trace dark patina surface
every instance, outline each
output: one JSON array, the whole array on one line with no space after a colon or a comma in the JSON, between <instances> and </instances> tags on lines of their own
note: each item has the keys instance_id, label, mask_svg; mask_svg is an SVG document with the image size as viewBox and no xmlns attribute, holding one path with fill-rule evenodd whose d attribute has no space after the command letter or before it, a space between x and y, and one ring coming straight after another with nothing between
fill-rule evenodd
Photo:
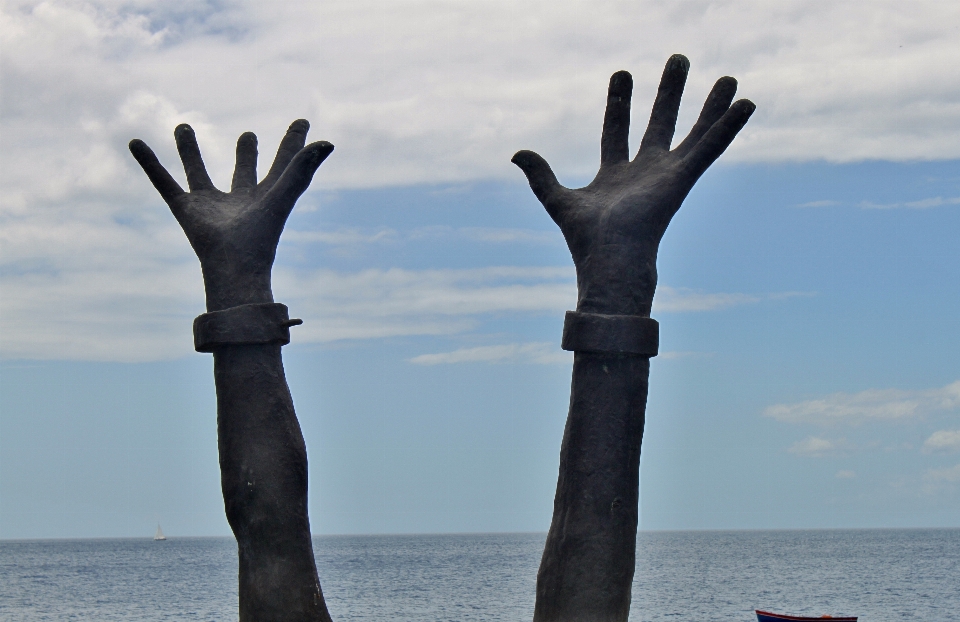
<instances>
[{"instance_id":1,"label":"dark patina surface","mask_svg":"<svg viewBox=\"0 0 960 622\"><path fill-rule=\"evenodd\" d=\"M563 346L575 351L569 411L561 447L560 466L553 516L538 575L535 620L539 622L623 621L628 618L635 564L639 485L639 460L644 424L650 356L657 352L656 325L648 322L657 281L657 251L668 224L699 177L724 152L756 108L748 99L732 103L738 83L727 76L717 80L693 129L677 147L670 149L689 63L685 56L673 55L666 64L647 128L636 157L631 161L627 150L633 77L623 70L611 76L601 142L601 165L595 179L583 189L569 189L560 185L544 158L531 151L519 151L511 160L525 172L532 190L562 231L576 266L578 293L576 314L567 318Z\"/></svg>"},{"instance_id":2,"label":"dark patina surface","mask_svg":"<svg viewBox=\"0 0 960 622\"><path fill-rule=\"evenodd\" d=\"M307 508L307 460L306 449L283 370L280 347L289 341L289 328L300 320L290 320L285 306L273 303L271 272L281 232L296 201L308 187L317 169L334 147L323 141L304 146L309 124L301 119L290 125L267 176L257 183L257 138L250 132L239 137L231 191L227 194L215 188L207 174L193 130L187 124L176 127L175 138L190 190L185 193L143 141L132 140L129 148L182 227L202 266L208 313L198 317L194 325L197 350L213 353L217 397L218 435L222 490L227 518L238 542L240 621L330 621L321 590L314 559Z\"/></svg>"},{"instance_id":3,"label":"dark patina surface","mask_svg":"<svg viewBox=\"0 0 960 622\"><path fill-rule=\"evenodd\" d=\"M638 155L629 161L628 138L632 77L620 71L611 78L601 145L601 167L595 179L585 188L574 190L561 186L545 161L534 152L520 151L513 158L566 239L577 269L578 309L568 317L563 342L575 355L569 412L562 447L554 514L538 575L535 621L598 621L627 620L635 562L640 451L644 422L650 356L657 353L657 325L649 316L657 280L656 259L660 239L694 183L731 142L755 109L748 100L732 103L737 81L725 76L716 83L693 130L678 147L669 150L689 62L679 54L668 61ZM196 349L213 353L217 395L221 481L227 518L237 538L240 561L240 618L244 621L330 620L316 572L307 513L307 465L306 450L283 371L280 347L289 341L290 320L286 308L273 302L271 273L277 245L288 214L333 146L323 141L304 146L308 124L301 119L290 126L267 177L257 183L257 139L251 132L240 136L231 192L216 190L206 172L192 128L181 124L174 135L190 188L185 193L142 140L129 143L132 152L181 225L201 263L208 312L195 321Z\"/></svg>"}]
</instances>

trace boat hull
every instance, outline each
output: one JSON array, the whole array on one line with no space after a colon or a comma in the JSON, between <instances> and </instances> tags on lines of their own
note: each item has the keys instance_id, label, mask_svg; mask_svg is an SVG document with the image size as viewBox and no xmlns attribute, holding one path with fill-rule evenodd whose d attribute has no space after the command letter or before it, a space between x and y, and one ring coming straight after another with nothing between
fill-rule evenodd
<instances>
[{"instance_id":1,"label":"boat hull","mask_svg":"<svg viewBox=\"0 0 960 622\"><path fill-rule=\"evenodd\" d=\"M828 616L813 617L795 616L780 614L759 610L755 610L759 622L857 622L858 618L847 616L842 617Z\"/></svg>"}]
</instances>

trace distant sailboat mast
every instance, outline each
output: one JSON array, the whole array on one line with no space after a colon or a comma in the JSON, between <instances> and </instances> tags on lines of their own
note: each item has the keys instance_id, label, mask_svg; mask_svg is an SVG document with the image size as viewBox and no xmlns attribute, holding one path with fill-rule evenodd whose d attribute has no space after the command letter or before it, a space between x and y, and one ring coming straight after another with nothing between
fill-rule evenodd
<instances>
[{"instance_id":1,"label":"distant sailboat mast","mask_svg":"<svg viewBox=\"0 0 960 622\"><path fill-rule=\"evenodd\" d=\"M156 541L162 541L167 539L164 535L160 526L158 522L158 527L155 535L153 539Z\"/></svg>"}]
</instances>

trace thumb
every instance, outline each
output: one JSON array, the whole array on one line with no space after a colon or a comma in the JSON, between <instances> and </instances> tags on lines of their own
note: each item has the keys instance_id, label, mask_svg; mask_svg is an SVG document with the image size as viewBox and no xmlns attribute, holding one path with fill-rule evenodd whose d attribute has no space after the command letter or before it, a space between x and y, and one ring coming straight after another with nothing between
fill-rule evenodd
<instances>
[{"instance_id":1,"label":"thumb","mask_svg":"<svg viewBox=\"0 0 960 622\"><path fill-rule=\"evenodd\" d=\"M548 163L537 153L526 150L520 150L512 157L511 162L518 166L526 176L530 186L536 197L544 206L552 218L557 222L557 205L556 198L565 188L560 184Z\"/></svg>"}]
</instances>

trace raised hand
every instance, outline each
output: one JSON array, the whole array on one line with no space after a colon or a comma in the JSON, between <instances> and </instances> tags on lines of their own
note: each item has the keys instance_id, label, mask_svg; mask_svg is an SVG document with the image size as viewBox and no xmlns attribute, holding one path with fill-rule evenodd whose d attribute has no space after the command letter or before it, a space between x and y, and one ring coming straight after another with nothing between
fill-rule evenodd
<instances>
[{"instance_id":1,"label":"raised hand","mask_svg":"<svg viewBox=\"0 0 960 622\"><path fill-rule=\"evenodd\" d=\"M632 78L628 72L617 72L611 78L601 141L601 166L594 180L582 189L568 189L559 184L548 164L536 153L521 150L512 159L527 176L530 186L564 235L577 269L578 312L566 314L563 347L574 351L570 403L562 444L553 515L538 573L534 622L625 622L629 617L638 519L640 453L644 427L650 360L658 350L658 324L649 317L657 281L656 261L659 243L670 221L699 177L727 148L756 107L745 99L732 104L737 82L728 76L717 80L692 131L674 150L670 148L690 62L676 54L666 64L648 125L635 159L629 160L628 139Z\"/></svg>"},{"instance_id":2,"label":"raised hand","mask_svg":"<svg viewBox=\"0 0 960 622\"><path fill-rule=\"evenodd\" d=\"M601 162L599 172L589 185L578 190L561 186L546 161L533 151L518 151L511 160L524 171L533 191L563 233L576 265L578 284L578 312L649 316L657 280L656 260L659 243L671 219L699 177L725 151L756 108L748 99L731 104L737 88L736 79L724 76L716 82L693 129L675 149L670 149L689 65L686 56L674 55L666 63L651 116L636 157L629 161L628 140L633 79L625 70L611 76L601 142Z\"/></svg>"},{"instance_id":3,"label":"raised hand","mask_svg":"<svg viewBox=\"0 0 960 622\"><path fill-rule=\"evenodd\" d=\"M209 311L221 310L243 304L273 302L270 277L278 242L285 223L296 202L309 185L316 170L335 147L323 140L303 147L310 124L302 119L293 122L282 140L273 164L264 179L257 184L257 137L252 133L244 133L237 141L235 168L230 193L222 192L214 186L205 168L193 129L188 125L178 125L174 133L177 146L187 177L189 192L185 192L161 164L152 150L140 139L130 141L130 150L177 219L201 262Z\"/></svg>"},{"instance_id":4,"label":"raised hand","mask_svg":"<svg viewBox=\"0 0 960 622\"><path fill-rule=\"evenodd\" d=\"M308 187L316 170L334 148L329 142L316 142L304 147L309 124L299 119L288 128L269 173L257 183L257 139L253 133L242 134L237 142L236 163L230 193L215 188L206 171L193 130L187 124L176 127L175 138L190 190L186 193L141 140L130 141L130 150L176 217L201 262L208 310L194 322L195 348L213 354L217 401L218 448L225 513L238 542L240 622L274 621L279 622L330 621L317 574L307 510L307 453L282 365L281 346L289 341L288 327L299 322L288 318L285 305L272 304L271 271L282 229L298 198Z\"/></svg>"}]
</instances>

